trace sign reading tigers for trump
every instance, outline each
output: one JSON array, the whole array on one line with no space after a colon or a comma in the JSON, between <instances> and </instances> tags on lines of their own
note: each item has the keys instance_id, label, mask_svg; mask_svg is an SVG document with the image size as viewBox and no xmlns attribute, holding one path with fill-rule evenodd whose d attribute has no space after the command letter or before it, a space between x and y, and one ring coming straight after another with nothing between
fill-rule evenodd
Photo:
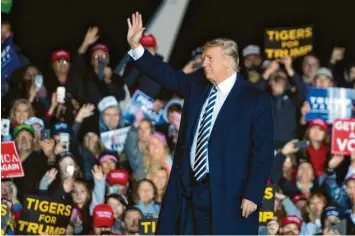
<instances>
[{"instance_id":1,"label":"sign reading tigers for trump","mask_svg":"<svg viewBox=\"0 0 355 236\"><path fill-rule=\"evenodd\" d=\"M309 54L313 49L313 26L305 26L303 27L298 27L276 28L269 28L265 30L264 41L265 54L267 58L271 60L283 58L286 56L289 56L293 58L303 56Z\"/></svg>"},{"instance_id":2,"label":"sign reading tigers for trump","mask_svg":"<svg viewBox=\"0 0 355 236\"><path fill-rule=\"evenodd\" d=\"M275 198L274 189L275 189L273 185L272 184L268 184L265 189L264 194L262 205L262 206L259 212L259 225L266 225L267 221L273 218L274 216L274 204Z\"/></svg>"},{"instance_id":3,"label":"sign reading tigers for trump","mask_svg":"<svg viewBox=\"0 0 355 236\"><path fill-rule=\"evenodd\" d=\"M32 235L40 235L44 234L49 235L61 235L65 234L70 218L72 211L72 205L62 202L54 200L49 197L40 196L32 195L26 195L24 201L24 205L21 212L20 218L17 225L17 230L19 234Z\"/></svg>"}]
</instances>

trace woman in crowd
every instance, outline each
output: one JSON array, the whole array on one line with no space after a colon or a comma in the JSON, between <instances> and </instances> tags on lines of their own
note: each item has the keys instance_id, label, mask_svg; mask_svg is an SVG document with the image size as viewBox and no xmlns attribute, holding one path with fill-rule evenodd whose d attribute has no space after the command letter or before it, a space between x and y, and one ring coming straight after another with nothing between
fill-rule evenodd
<instances>
[{"instance_id":1,"label":"woman in crowd","mask_svg":"<svg viewBox=\"0 0 355 236\"><path fill-rule=\"evenodd\" d=\"M156 199L155 199L157 203L161 204L163 199L168 182L169 176L168 170L164 168L160 166L160 167L153 168L149 173L147 177L147 179L151 180L153 182L157 189L157 194Z\"/></svg>"},{"instance_id":2,"label":"woman in crowd","mask_svg":"<svg viewBox=\"0 0 355 236\"><path fill-rule=\"evenodd\" d=\"M130 166L134 173L137 180L142 179L146 177L146 173L144 171L144 153L147 148L151 134L154 132L154 127L151 121L148 119L140 117L139 112L137 112L136 120L127 135L124 151L129 162Z\"/></svg>"},{"instance_id":3,"label":"woman in crowd","mask_svg":"<svg viewBox=\"0 0 355 236\"><path fill-rule=\"evenodd\" d=\"M139 181L138 180L137 186L135 191L136 199L135 199L137 208L140 209L144 216L148 218L157 218L159 215L160 209L160 205L156 203L157 190L153 182L147 179L143 179Z\"/></svg>"},{"instance_id":4,"label":"woman in crowd","mask_svg":"<svg viewBox=\"0 0 355 236\"><path fill-rule=\"evenodd\" d=\"M121 235L124 234L124 231L122 218L123 214L126 209L128 205L128 203L127 199L123 195L115 194L111 194L106 197L106 203L111 206L114 214L114 224L112 229L112 233L119 234Z\"/></svg>"}]
</instances>

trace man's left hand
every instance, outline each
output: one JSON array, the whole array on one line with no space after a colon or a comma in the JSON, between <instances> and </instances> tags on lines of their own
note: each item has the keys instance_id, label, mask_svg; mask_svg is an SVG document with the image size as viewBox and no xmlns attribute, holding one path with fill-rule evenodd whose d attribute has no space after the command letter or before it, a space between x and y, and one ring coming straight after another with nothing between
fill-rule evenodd
<instances>
[{"instance_id":1,"label":"man's left hand","mask_svg":"<svg viewBox=\"0 0 355 236\"><path fill-rule=\"evenodd\" d=\"M254 212L256 211L257 207L257 205L251 201L250 201L246 199L242 199L241 210L242 208L242 216L246 218Z\"/></svg>"}]
</instances>

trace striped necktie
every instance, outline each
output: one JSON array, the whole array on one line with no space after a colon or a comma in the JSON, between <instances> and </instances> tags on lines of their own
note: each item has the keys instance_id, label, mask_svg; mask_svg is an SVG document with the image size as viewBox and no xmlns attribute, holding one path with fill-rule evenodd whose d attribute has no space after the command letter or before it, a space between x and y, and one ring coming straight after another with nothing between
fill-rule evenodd
<instances>
[{"instance_id":1,"label":"striped necktie","mask_svg":"<svg viewBox=\"0 0 355 236\"><path fill-rule=\"evenodd\" d=\"M195 159L194 166L194 176L197 182L201 181L206 176L207 170L207 160L208 142L212 125L212 118L215 105L217 96L217 87L213 86L208 99L207 105L205 109L204 113L200 122L197 139Z\"/></svg>"}]
</instances>

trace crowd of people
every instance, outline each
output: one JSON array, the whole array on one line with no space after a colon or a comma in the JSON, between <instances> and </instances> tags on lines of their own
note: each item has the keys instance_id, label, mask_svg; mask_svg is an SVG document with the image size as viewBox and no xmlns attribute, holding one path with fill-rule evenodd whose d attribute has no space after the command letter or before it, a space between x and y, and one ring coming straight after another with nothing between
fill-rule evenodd
<instances>
[{"instance_id":1,"label":"crowd of people","mask_svg":"<svg viewBox=\"0 0 355 236\"><path fill-rule=\"evenodd\" d=\"M49 69L42 71L16 49L11 60L15 60L2 76L1 117L10 121L5 133L3 123L1 141L14 141L24 172L24 177L3 179L1 185L1 198L11 203L11 219L5 233L10 234L16 233L16 222L20 219L25 195L48 196L55 200L68 202L74 206L65 234L121 234L128 235L139 234L139 220L158 218L174 157L184 99L164 88L137 67L132 60L127 62L123 74L117 74L110 64L110 48L99 42L99 27L90 27L77 51L73 53L63 49L53 51ZM271 95L274 115L275 143L275 162L270 180L275 187L274 217L259 229L260 234L270 235L355 234L355 151L349 157L338 154L332 154L330 145L331 125L321 119L308 121L304 118L311 108L306 100L309 88L324 88L339 87L355 89L355 64L345 64L345 48L334 48L327 65L322 66L318 57L314 53L304 56L301 68L294 68L292 58L288 57L272 61L264 60L259 45L249 45L241 51L241 72L245 79ZM133 94L138 90L155 100L151 109L156 112L163 111L167 123L157 125L139 109L131 123L127 122L122 115ZM122 152L109 150L102 142L100 134L130 126ZM192 52L192 59L181 69L185 74L201 73L203 49L198 48ZM153 35L145 34L140 42L155 58L163 59L157 52L157 41ZM2 44L13 39L10 22L2 22L1 31ZM302 140L309 144L302 148L295 145Z\"/></svg>"}]
</instances>

